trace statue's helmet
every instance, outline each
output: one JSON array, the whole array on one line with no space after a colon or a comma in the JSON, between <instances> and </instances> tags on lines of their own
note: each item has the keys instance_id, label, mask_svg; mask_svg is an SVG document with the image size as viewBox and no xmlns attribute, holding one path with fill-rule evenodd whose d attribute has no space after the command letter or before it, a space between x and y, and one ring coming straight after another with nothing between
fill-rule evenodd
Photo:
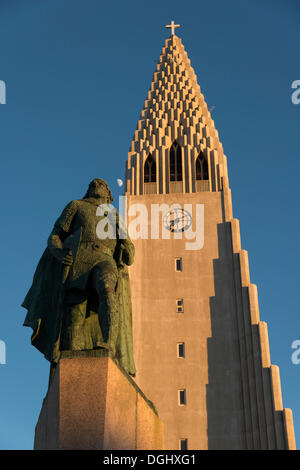
<instances>
[{"instance_id":1,"label":"statue's helmet","mask_svg":"<svg viewBox=\"0 0 300 470\"><path fill-rule=\"evenodd\" d=\"M88 198L89 196L90 188L91 186L94 182L95 181L101 182L106 188L108 193L108 201L106 202L110 203L114 200L113 199L111 191L107 183L103 179L99 178L94 178L89 184L87 191L84 196L83 199Z\"/></svg>"}]
</instances>

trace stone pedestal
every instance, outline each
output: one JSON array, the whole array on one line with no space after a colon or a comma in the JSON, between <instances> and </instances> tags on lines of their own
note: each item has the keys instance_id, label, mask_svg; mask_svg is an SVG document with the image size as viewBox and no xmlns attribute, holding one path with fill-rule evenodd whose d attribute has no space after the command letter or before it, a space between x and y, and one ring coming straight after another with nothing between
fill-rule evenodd
<instances>
[{"instance_id":1,"label":"stone pedestal","mask_svg":"<svg viewBox=\"0 0 300 470\"><path fill-rule=\"evenodd\" d=\"M34 449L43 449L118 450L152 450L164 448L163 425L159 418L154 406L144 395L129 375L114 362L106 351L102 350L67 352L63 353L55 372L54 377L44 401L36 427Z\"/></svg>"}]
</instances>

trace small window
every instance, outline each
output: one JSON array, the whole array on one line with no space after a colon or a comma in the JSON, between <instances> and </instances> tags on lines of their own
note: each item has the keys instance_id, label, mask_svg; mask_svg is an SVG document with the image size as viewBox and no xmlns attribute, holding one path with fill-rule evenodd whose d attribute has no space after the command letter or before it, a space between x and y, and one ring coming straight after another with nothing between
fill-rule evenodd
<instances>
[{"instance_id":1,"label":"small window","mask_svg":"<svg viewBox=\"0 0 300 470\"><path fill-rule=\"evenodd\" d=\"M179 449L182 450L188 450L188 439L180 439L179 442Z\"/></svg>"},{"instance_id":2,"label":"small window","mask_svg":"<svg viewBox=\"0 0 300 470\"><path fill-rule=\"evenodd\" d=\"M185 356L185 343L183 342L181 343L177 343L177 357L180 358L184 358Z\"/></svg>"},{"instance_id":3,"label":"small window","mask_svg":"<svg viewBox=\"0 0 300 470\"><path fill-rule=\"evenodd\" d=\"M203 152L200 152L200 153L196 161L196 180L207 180L209 179L208 174L208 164Z\"/></svg>"},{"instance_id":4,"label":"small window","mask_svg":"<svg viewBox=\"0 0 300 470\"><path fill-rule=\"evenodd\" d=\"M175 269L177 272L181 272L182 270L182 258L176 258L175 261Z\"/></svg>"},{"instance_id":5,"label":"small window","mask_svg":"<svg viewBox=\"0 0 300 470\"><path fill-rule=\"evenodd\" d=\"M151 154L149 154L145 162L144 167L144 181L145 183L152 182L156 182L156 164Z\"/></svg>"},{"instance_id":6,"label":"small window","mask_svg":"<svg viewBox=\"0 0 300 470\"><path fill-rule=\"evenodd\" d=\"M176 302L176 312L178 313L182 313L184 312L184 308L183 299L181 298L182 299L177 299Z\"/></svg>"},{"instance_id":7,"label":"small window","mask_svg":"<svg viewBox=\"0 0 300 470\"><path fill-rule=\"evenodd\" d=\"M170 181L182 181L182 159L181 148L177 141L174 141L170 149Z\"/></svg>"},{"instance_id":8,"label":"small window","mask_svg":"<svg viewBox=\"0 0 300 470\"><path fill-rule=\"evenodd\" d=\"M178 391L178 403L181 407L182 406L186 405L186 390L184 389Z\"/></svg>"}]
</instances>

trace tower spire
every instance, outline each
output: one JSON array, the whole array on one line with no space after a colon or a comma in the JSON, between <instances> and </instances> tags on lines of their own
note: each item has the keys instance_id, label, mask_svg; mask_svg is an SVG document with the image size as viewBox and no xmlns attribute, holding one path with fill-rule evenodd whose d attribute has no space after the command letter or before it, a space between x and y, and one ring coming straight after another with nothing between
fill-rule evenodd
<instances>
[{"instance_id":1,"label":"tower spire","mask_svg":"<svg viewBox=\"0 0 300 470\"><path fill-rule=\"evenodd\" d=\"M129 149L127 170L126 177L129 194L143 194L143 191L155 194L178 192L190 193L201 191L216 191L229 186L226 161L216 128L203 95L197 82L197 77L180 38L175 35L170 35L165 41L149 91ZM168 164L164 157L176 139L182 150L183 164L182 182L177 184L169 180L169 173ZM196 183L195 160L203 152L210 167L210 178ZM156 181L145 183L143 175L143 170L146 160L150 153L156 164L158 175Z\"/></svg>"}]
</instances>

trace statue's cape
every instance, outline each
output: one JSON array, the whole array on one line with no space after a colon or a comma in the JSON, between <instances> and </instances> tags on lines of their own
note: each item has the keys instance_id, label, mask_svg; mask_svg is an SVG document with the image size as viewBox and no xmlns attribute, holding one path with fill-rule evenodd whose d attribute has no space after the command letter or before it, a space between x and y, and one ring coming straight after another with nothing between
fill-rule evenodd
<instances>
[{"instance_id":1,"label":"statue's cape","mask_svg":"<svg viewBox=\"0 0 300 470\"><path fill-rule=\"evenodd\" d=\"M32 344L41 352L42 352L47 360L51 362L54 360L53 355L54 345L59 336L58 308L59 298L61 292L62 274L62 264L51 254L49 249L46 248L37 266L34 276L32 285L23 301L22 306L28 311L24 322L24 326L28 326L33 329L33 333L31 339Z\"/></svg>"},{"instance_id":2,"label":"statue's cape","mask_svg":"<svg viewBox=\"0 0 300 470\"><path fill-rule=\"evenodd\" d=\"M60 315L62 288L62 274L63 268L61 263L53 256L48 248L44 252L37 266L34 276L32 285L23 301L22 306L28 311L24 322L24 326L29 326L34 330L31 339L32 345L36 347L45 357L49 362L57 362L59 358L56 345L59 340L61 324ZM136 371L133 356L132 331L132 315L129 276L127 266L122 266L118 271L118 279L116 295L119 307L119 333L116 348L118 362L129 374L134 376Z\"/></svg>"}]
</instances>

